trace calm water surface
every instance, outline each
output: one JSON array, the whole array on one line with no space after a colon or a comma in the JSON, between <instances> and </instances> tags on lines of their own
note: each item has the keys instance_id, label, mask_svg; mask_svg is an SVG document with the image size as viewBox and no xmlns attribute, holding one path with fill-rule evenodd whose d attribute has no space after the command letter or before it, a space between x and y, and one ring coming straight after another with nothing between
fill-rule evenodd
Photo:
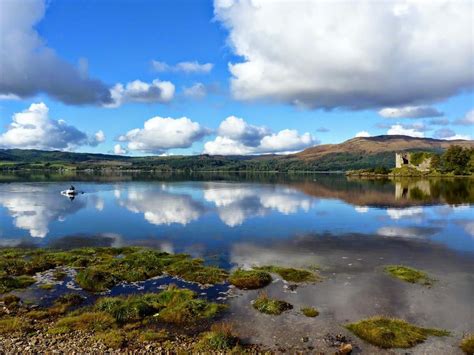
<instances>
[{"instance_id":1,"label":"calm water surface","mask_svg":"<svg viewBox=\"0 0 474 355\"><path fill-rule=\"evenodd\" d=\"M464 252L474 252L474 224L473 215L474 183L471 179L378 181L349 180L339 175L312 175L299 177L278 176L246 178L229 176L225 179L202 176L197 179L153 176L143 180L139 177L101 177L101 181L90 181L93 177L62 181L46 181L34 182L10 176L6 183L0 183L0 246L10 246L30 244L54 246L105 245L144 245L160 247L171 252L187 252L195 256L220 254L222 263L232 262L232 250L242 242L271 243L277 240L290 240L310 235L314 238L331 236L335 238L351 234L359 234L366 238L392 237L417 240L441 244L448 248ZM84 193L71 200L59 193L73 184Z\"/></svg>"}]
</instances>

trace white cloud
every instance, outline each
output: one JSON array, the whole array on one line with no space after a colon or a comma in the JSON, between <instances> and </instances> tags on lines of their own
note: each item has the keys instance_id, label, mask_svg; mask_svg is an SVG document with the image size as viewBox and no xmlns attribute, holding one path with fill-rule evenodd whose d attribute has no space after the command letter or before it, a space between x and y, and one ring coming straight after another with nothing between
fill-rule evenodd
<instances>
[{"instance_id":1,"label":"white cloud","mask_svg":"<svg viewBox=\"0 0 474 355\"><path fill-rule=\"evenodd\" d=\"M54 50L46 46L46 41L39 36L35 27L45 15L45 0L30 0L28 1L0 1L0 94L3 98L30 97L40 93L45 93L66 104L106 104L111 102L109 90L105 84L98 80L89 78L87 72L87 64L85 60L81 60L77 68L58 57Z\"/></svg>"},{"instance_id":2,"label":"white cloud","mask_svg":"<svg viewBox=\"0 0 474 355\"><path fill-rule=\"evenodd\" d=\"M116 144L115 146L114 144L114 154L121 155L127 154L127 150L123 148L120 144Z\"/></svg>"},{"instance_id":3,"label":"white cloud","mask_svg":"<svg viewBox=\"0 0 474 355\"><path fill-rule=\"evenodd\" d=\"M414 127L405 126L400 124L395 124L390 127L387 132L388 135L402 135L414 137L422 138L424 137L424 133L416 128Z\"/></svg>"},{"instance_id":4,"label":"white cloud","mask_svg":"<svg viewBox=\"0 0 474 355\"><path fill-rule=\"evenodd\" d=\"M127 146L128 150L134 150L160 154L169 149L176 148L188 148L196 141L209 134L209 130L203 127L199 123L191 121L188 117L183 117L175 119L170 117L166 118L156 116L144 122L144 127L131 130L119 137L119 141L124 142L128 142Z\"/></svg>"},{"instance_id":5,"label":"white cloud","mask_svg":"<svg viewBox=\"0 0 474 355\"><path fill-rule=\"evenodd\" d=\"M196 99L200 99L204 98L207 94L207 90L205 85L202 83L196 83L189 87L184 87L183 92L184 95L188 97Z\"/></svg>"},{"instance_id":6,"label":"white cloud","mask_svg":"<svg viewBox=\"0 0 474 355\"><path fill-rule=\"evenodd\" d=\"M427 106L404 106L406 107L392 108L385 108L378 111L379 115L386 118L416 118L437 117L445 115L435 108Z\"/></svg>"},{"instance_id":7,"label":"white cloud","mask_svg":"<svg viewBox=\"0 0 474 355\"><path fill-rule=\"evenodd\" d=\"M356 133L355 137L369 137L372 135L367 131L361 131L357 133Z\"/></svg>"},{"instance_id":8,"label":"white cloud","mask_svg":"<svg viewBox=\"0 0 474 355\"><path fill-rule=\"evenodd\" d=\"M106 138L104 133L101 129L94 134L94 141L98 143L98 144L101 143L105 142Z\"/></svg>"},{"instance_id":9,"label":"white cloud","mask_svg":"<svg viewBox=\"0 0 474 355\"><path fill-rule=\"evenodd\" d=\"M286 129L273 134L267 127L250 125L243 119L233 116L228 116L220 125L217 131L217 137L212 141L206 142L204 146L204 153L215 155L242 155L272 153L285 153L299 151L304 149L317 143L313 136L307 132L301 135L295 130Z\"/></svg>"},{"instance_id":10,"label":"white cloud","mask_svg":"<svg viewBox=\"0 0 474 355\"><path fill-rule=\"evenodd\" d=\"M434 137L436 138L448 140L469 140L472 138L468 135L456 134L454 131L448 128L441 128L434 132Z\"/></svg>"},{"instance_id":11,"label":"white cloud","mask_svg":"<svg viewBox=\"0 0 474 355\"><path fill-rule=\"evenodd\" d=\"M196 61L190 61L180 62L174 65L170 65L164 62L153 60L152 65L153 69L158 72L177 72L192 73L205 74L210 72L213 67L213 63L204 63L202 64Z\"/></svg>"},{"instance_id":12,"label":"white cloud","mask_svg":"<svg viewBox=\"0 0 474 355\"><path fill-rule=\"evenodd\" d=\"M454 121L455 124L462 125L474 125L474 109L468 111L464 117Z\"/></svg>"},{"instance_id":13,"label":"white cloud","mask_svg":"<svg viewBox=\"0 0 474 355\"><path fill-rule=\"evenodd\" d=\"M382 1L298 1L297 6L292 2L255 0L251 1L227 0L214 0L214 10L216 17L229 31L228 41L235 54L242 58L242 62L228 64L232 76L231 89L235 97L242 100L265 99L312 107L332 108L339 107L358 109L374 107L396 107L406 105L417 105L449 97L473 86L474 38L472 34L472 1L428 1L406 0Z\"/></svg>"},{"instance_id":14,"label":"white cloud","mask_svg":"<svg viewBox=\"0 0 474 355\"><path fill-rule=\"evenodd\" d=\"M148 83L137 80L130 82L125 85L118 83L110 90L112 99L111 103L106 105L106 107L117 107L125 103L133 102L148 103L168 103L173 99L175 91L175 87L170 81L161 81L156 79L151 82L153 83Z\"/></svg>"},{"instance_id":15,"label":"white cloud","mask_svg":"<svg viewBox=\"0 0 474 355\"><path fill-rule=\"evenodd\" d=\"M82 145L86 145L95 146L105 141L105 136L103 131L98 131L93 135L89 136L75 127L67 124L64 120L54 120L49 118L49 108L43 103L34 103L27 109L21 112L15 113L12 118L12 122L8 127L6 131L0 135L0 147L9 148L56 150L72 150Z\"/></svg>"}]
</instances>

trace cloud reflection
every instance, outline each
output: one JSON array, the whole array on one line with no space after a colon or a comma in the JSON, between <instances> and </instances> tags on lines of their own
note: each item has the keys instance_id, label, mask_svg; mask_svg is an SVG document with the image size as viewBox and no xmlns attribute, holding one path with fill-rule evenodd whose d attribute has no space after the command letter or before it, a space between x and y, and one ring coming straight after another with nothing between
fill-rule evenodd
<instances>
[{"instance_id":1,"label":"cloud reflection","mask_svg":"<svg viewBox=\"0 0 474 355\"><path fill-rule=\"evenodd\" d=\"M60 195L58 191L54 191L47 188L47 186L23 184L3 185L0 195L0 205L6 208L13 219L14 225L18 228L29 231L31 237L44 238L49 232L49 224L54 221L64 221L67 215L73 214L86 206L85 199L78 199L71 201Z\"/></svg>"}]
</instances>

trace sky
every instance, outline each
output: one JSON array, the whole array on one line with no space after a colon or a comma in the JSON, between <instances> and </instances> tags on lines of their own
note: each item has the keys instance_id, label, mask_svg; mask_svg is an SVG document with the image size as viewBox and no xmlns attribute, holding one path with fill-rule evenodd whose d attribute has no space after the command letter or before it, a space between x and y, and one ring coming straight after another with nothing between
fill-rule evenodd
<instances>
[{"instance_id":1,"label":"sky","mask_svg":"<svg viewBox=\"0 0 474 355\"><path fill-rule=\"evenodd\" d=\"M295 152L319 144L337 143L359 136L396 134L443 139L473 139L474 133L474 6L473 1L373 0L347 1L319 0L310 1L271 0L97 0L0 0L0 148L42 149L129 155L236 154L262 154Z\"/></svg>"}]
</instances>

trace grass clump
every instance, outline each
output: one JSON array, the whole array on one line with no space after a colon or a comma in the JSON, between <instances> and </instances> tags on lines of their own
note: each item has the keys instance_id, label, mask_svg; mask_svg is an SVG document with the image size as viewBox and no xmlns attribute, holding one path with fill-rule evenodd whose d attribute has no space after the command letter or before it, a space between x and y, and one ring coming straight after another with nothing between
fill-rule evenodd
<instances>
[{"instance_id":1,"label":"grass clump","mask_svg":"<svg viewBox=\"0 0 474 355\"><path fill-rule=\"evenodd\" d=\"M116 323L114 318L109 314L105 312L85 312L80 314L71 316L65 317L61 319L57 322L55 328L49 332L54 334L54 332L59 330L63 330L63 332L69 332L75 330L94 331L96 332L105 331L115 327Z\"/></svg>"},{"instance_id":2,"label":"grass clump","mask_svg":"<svg viewBox=\"0 0 474 355\"><path fill-rule=\"evenodd\" d=\"M470 334L463 338L460 344L460 347L465 354L469 355L473 355L474 353L474 334Z\"/></svg>"},{"instance_id":3,"label":"grass clump","mask_svg":"<svg viewBox=\"0 0 474 355\"><path fill-rule=\"evenodd\" d=\"M55 288L55 284L47 283L43 284L42 284L38 286L40 289L47 290L51 290Z\"/></svg>"},{"instance_id":4,"label":"grass clump","mask_svg":"<svg viewBox=\"0 0 474 355\"><path fill-rule=\"evenodd\" d=\"M227 351L235 349L238 344L238 338L232 334L232 328L230 324L226 323L220 323L212 326L211 331L207 332L201 334L200 339L193 349L196 351L200 352L204 351L217 352Z\"/></svg>"},{"instance_id":5,"label":"grass clump","mask_svg":"<svg viewBox=\"0 0 474 355\"><path fill-rule=\"evenodd\" d=\"M14 306L18 305L21 301L21 300L18 296L9 294L11 295L5 295L4 297L0 298L0 302L1 302L7 306Z\"/></svg>"},{"instance_id":6,"label":"grass clump","mask_svg":"<svg viewBox=\"0 0 474 355\"><path fill-rule=\"evenodd\" d=\"M5 317L7 318L0 319L0 334L22 333L30 329L30 327L29 323L22 319L18 317Z\"/></svg>"},{"instance_id":7,"label":"grass clump","mask_svg":"<svg viewBox=\"0 0 474 355\"><path fill-rule=\"evenodd\" d=\"M445 330L418 327L403 320L393 318L389 318L377 316L346 325L346 328L362 339L374 345L384 348L409 348L425 341L428 336L447 336L451 333Z\"/></svg>"},{"instance_id":8,"label":"grass clump","mask_svg":"<svg viewBox=\"0 0 474 355\"><path fill-rule=\"evenodd\" d=\"M426 273L416 269L401 265L388 265L384 267L384 271L394 277L406 282L413 283L417 283L428 286L432 285L433 281Z\"/></svg>"},{"instance_id":9,"label":"grass clump","mask_svg":"<svg viewBox=\"0 0 474 355\"><path fill-rule=\"evenodd\" d=\"M4 274L0 274L0 293L6 293L18 289L23 289L35 283L35 279L33 277L25 275L17 276L11 276Z\"/></svg>"},{"instance_id":10,"label":"grass clump","mask_svg":"<svg viewBox=\"0 0 474 355\"><path fill-rule=\"evenodd\" d=\"M123 332L119 330L112 330L104 332L101 332L94 336L96 337L94 338L104 343L107 347L115 349L119 349L125 345L126 341L126 337L125 337Z\"/></svg>"},{"instance_id":11,"label":"grass clump","mask_svg":"<svg viewBox=\"0 0 474 355\"><path fill-rule=\"evenodd\" d=\"M77 283L85 290L95 292L102 292L107 290L111 287L115 285L117 281L113 274L109 272L101 270L95 267L90 267L92 268L87 268L77 274L76 279Z\"/></svg>"},{"instance_id":12,"label":"grass clump","mask_svg":"<svg viewBox=\"0 0 474 355\"><path fill-rule=\"evenodd\" d=\"M315 317L319 315L319 311L316 308L312 307L303 307L299 310L307 317Z\"/></svg>"},{"instance_id":13,"label":"grass clump","mask_svg":"<svg viewBox=\"0 0 474 355\"><path fill-rule=\"evenodd\" d=\"M202 259L185 259L174 263L168 266L166 270L170 275L179 277L187 281L196 282L202 284L214 284L222 282L226 280L228 276L227 272L220 268L211 266L205 266Z\"/></svg>"},{"instance_id":14,"label":"grass clump","mask_svg":"<svg viewBox=\"0 0 474 355\"><path fill-rule=\"evenodd\" d=\"M159 341L161 342L166 340L170 338L170 334L165 330L163 329L158 331L148 330L142 331L137 334L138 336L139 341L144 342Z\"/></svg>"},{"instance_id":15,"label":"grass clump","mask_svg":"<svg viewBox=\"0 0 474 355\"><path fill-rule=\"evenodd\" d=\"M253 307L257 310L262 313L273 315L279 315L285 311L292 309L294 307L289 303L281 300L273 299L269 298L265 293L261 293L256 300L253 301Z\"/></svg>"},{"instance_id":16,"label":"grass clump","mask_svg":"<svg viewBox=\"0 0 474 355\"><path fill-rule=\"evenodd\" d=\"M171 323L180 324L194 323L200 320L211 318L227 307L221 304L209 302L203 299L198 299L195 292L185 289L181 289L171 286L169 288L158 294L160 303L164 308L156 315L163 321Z\"/></svg>"},{"instance_id":17,"label":"grass clump","mask_svg":"<svg viewBox=\"0 0 474 355\"><path fill-rule=\"evenodd\" d=\"M260 270L246 270L238 269L231 274L229 278L229 282L240 289L256 289L261 288L267 285L272 281L272 277L268 272Z\"/></svg>"},{"instance_id":18,"label":"grass clump","mask_svg":"<svg viewBox=\"0 0 474 355\"><path fill-rule=\"evenodd\" d=\"M172 285L165 290L156 294L152 293L140 295L135 295L127 297L106 297L98 300L94 308L97 311L105 312L111 316L120 324L137 322L148 316L154 315L164 322L179 324L193 323L201 319L210 318L214 316L226 306L209 302L203 299L199 299L194 291L184 289L180 289Z\"/></svg>"},{"instance_id":19,"label":"grass clump","mask_svg":"<svg viewBox=\"0 0 474 355\"><path fill-rule=\"evenodd\" d=\"M260 270L278 274L281 277L286 281L299 283L306 282L311 282L320 281L321 277L310 271L302 269L291 268L287 267L273 266L263 266L255 269Z\"/></svg>"}]
</instances>

